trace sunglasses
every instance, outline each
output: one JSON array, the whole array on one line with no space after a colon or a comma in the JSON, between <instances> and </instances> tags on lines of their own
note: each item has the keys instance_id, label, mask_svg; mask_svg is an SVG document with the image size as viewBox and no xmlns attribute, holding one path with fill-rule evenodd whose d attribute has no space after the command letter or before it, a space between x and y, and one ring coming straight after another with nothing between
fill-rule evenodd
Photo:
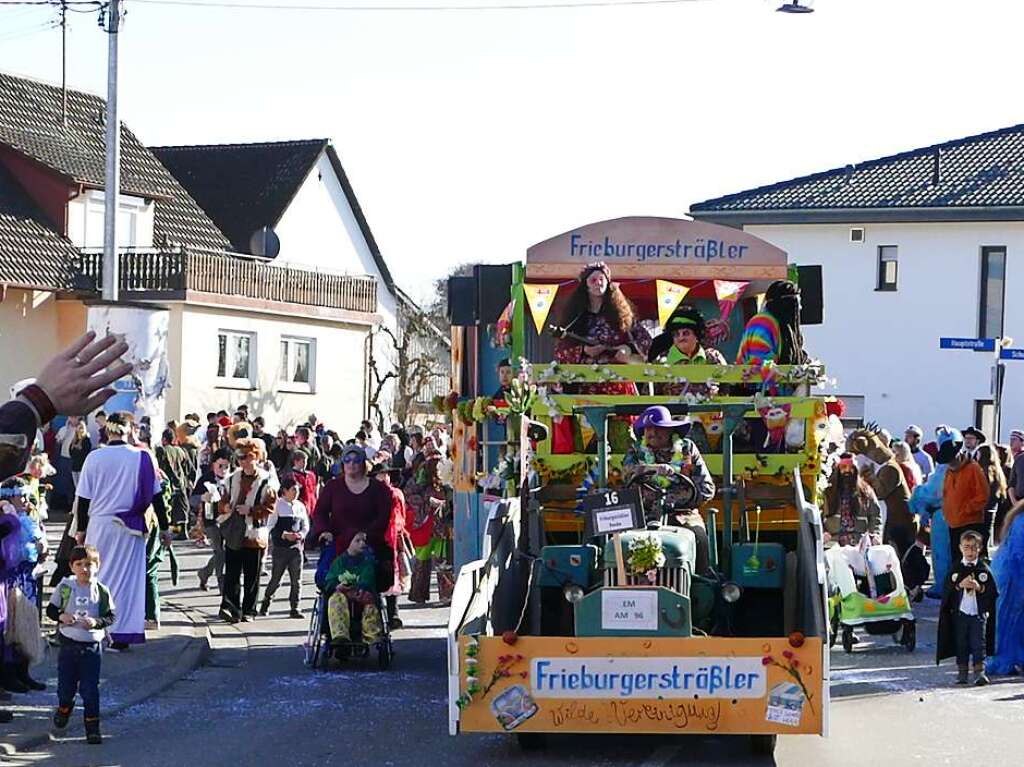
<instances>
[{"instance_id":1,"label":"sunglasses","mask_svg":"<svg viewBox=\"0 0 1024 767\"><path fill-rule=\"evenodd\" d=\"M345 455L342 459L342 463L353 463L351 464L359 463L363 463L366 461L357 455L351 454Z\"/></svg>"}]
</instances>

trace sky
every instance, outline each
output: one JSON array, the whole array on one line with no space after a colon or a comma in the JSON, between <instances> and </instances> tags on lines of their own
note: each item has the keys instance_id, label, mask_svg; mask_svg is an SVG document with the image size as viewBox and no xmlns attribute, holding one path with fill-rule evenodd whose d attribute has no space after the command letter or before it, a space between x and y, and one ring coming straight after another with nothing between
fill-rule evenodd
<instances>
[{"instance_id":1,"label":"sky","mask_svg":"<svg viewBox=\"0 0 1024 767\"><path fill-rule=\"evenodd\" d=\"M326 137L334 142L385 259L400 285L421 302L431 297L431 281L463 263L518 261L530 245L582 224L625 215L684 216L691 202L1022 122L1020 34L1024 10L1007 0L813 0L814 14L776 14L780 0L685 0L677 3L553 9L302 12L297 5L343 5L346 0L275 0L279 9L215 8L126 0L121 50L121 118L147 144L231 143ZM45 27L53 9L0 3L0 70L60 82L60 30ZM92 13L72 13L69 25L69 85L103 95L106 89L106 38ZM496 4L540 0L347 0L358 5Z\"/></svg>"}]
</instances>

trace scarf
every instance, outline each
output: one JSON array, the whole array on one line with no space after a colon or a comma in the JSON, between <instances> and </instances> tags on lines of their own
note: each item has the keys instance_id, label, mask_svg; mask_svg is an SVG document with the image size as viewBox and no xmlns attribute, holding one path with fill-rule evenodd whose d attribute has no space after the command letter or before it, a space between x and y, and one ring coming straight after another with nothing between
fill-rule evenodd
<instances>
[{"instance_id":1,"label":"scarf","mask_svg":"<svg viewBox=\"0 0 1024 767\"><path fill-rule=\"evenodd\" d=\"M139 450L139 464L134 498L131 508L126 512L119 512L115 518L123 525L129 534L145 538L147 532L145 513L151 504L154 496L152 489L156 478L153 462L145 451Z\"/></svg>"}]
</instances>

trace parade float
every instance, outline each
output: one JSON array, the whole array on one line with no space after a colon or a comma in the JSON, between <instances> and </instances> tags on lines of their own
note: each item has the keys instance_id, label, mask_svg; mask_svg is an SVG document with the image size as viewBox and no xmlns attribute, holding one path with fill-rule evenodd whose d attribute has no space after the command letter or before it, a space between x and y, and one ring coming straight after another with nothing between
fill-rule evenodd
<instances>
[{"instance_id":1,"label":"parade float","mask_svg":"<svg viewBox=\"0 0 1024 767\"><path fill-rule=\"evenodd\" d=\"M772 753L778 734L826 734L828 721L828 633L822 533L818 503L823 450L838 422L829 416L829 398L810 394L826 380L820 363L797 365L561 364L554 361L553 314L586 264L600 259L654 333L684 299L708 318L716 347L731 361L746 322L771 282L800 277L783 250L739 230L688 220L635 217L585 225L529 248L525 263L510 265L504 306L453 324L453 394L438 403L455 421L455 564L458 570L448 633L450 731L514 733L525 748L539 746L545 733L649 733L749 735L755 752ZM699 510L707 531L708 569L698 572L695 534L644 507L638 486L624 478L623 457L631 442L630 421L653 403L686 420L718 490ZM514 376L493 395L495 366L507 359ZM635 383L637 394L593 393L607 382Z\"/></svg>"}]
</instances>

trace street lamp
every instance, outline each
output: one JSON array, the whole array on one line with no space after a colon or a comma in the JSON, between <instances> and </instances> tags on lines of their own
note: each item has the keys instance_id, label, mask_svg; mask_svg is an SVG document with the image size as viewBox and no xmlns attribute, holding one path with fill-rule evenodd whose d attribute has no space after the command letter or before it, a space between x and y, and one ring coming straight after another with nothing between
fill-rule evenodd
<instances>
[{"instance_id":1,"label":"street lamp","mask_svg":"<svg viewBox=\"0 0 1024 767\"><path fill-rule=\"evenodd\" d=\"M785 3L776 9L778 12L798 14L813 13L814 9L808 6L800 5L800 0L792 0L792 2Z\"/></svg>"}]
</instances>

